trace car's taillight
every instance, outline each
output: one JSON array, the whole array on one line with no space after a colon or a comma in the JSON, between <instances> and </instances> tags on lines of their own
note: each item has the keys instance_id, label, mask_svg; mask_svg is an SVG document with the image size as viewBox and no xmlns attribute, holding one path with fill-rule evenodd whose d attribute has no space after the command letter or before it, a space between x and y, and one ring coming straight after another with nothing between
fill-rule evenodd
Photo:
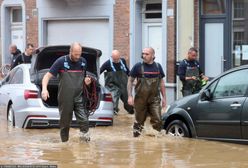
<instances>
[{"instance_id":1,"label":"car's taillight","mask_svg":"<svg viewBox=\"0 0 248 168\"><path fill-rule=\"evenodd\" d=\"M114 118L104 117L100 117L97 119L101 120L112 121L113 119Z\"/></svg>"},{"instance_id":2,"label":"car's taillight","mask_svg":"<svg viewBox=\"0 0 248 168\"><path fill-rule=\"evenodd\" d=\"M47 118L47 116L43 115L28 115L26 118L26 119L31 118Z\"/></svg>"},{"instance_id":3,"label":"car's taillight","mask_svg":"<svg viewBox=\"0 0 248 168\"><path fill-rule=\"evenodd\" d=\"M103 100L108 102L112 102L112 97L111 93L105 93L103 99Z\"/></svg>"},{"instance_id":4,"label":"car's taillight","mask_svg":"<svg viewBox=\"0 0 248 168\"><path fill-rule=\"evenodd\" d=\"M24 98L27 99L34 98L38 98L38 91L29 90L25 90L24 93Z\"/></svg>"}]
</instances>

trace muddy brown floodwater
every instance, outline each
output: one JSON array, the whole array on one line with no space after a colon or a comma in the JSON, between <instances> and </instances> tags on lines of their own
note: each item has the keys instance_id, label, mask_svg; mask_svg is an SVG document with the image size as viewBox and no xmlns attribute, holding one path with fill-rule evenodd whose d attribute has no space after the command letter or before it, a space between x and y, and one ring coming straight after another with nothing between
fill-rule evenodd
<instances>
[{"instance_id":1,"label":"muddy brown floodwater","mask_svg":"<svg viewBox=\"0 0 248 168\"><path fill-rule=\"evenodd\" d=\"M99 127L91 128L91 143L80 143L77 129L71 129L69 142L65 143L60 143L59 133L59 129L22 129L9 127L2 116L0 122L0 164L45 164L58 165L59 168L81 168L85 167L90 168L124 168L128 167L133 168L135 167L140 168L191 168L229 168L248 167L248 146L228 143L218 142L181 138L175 138L164 135L160 136L154 133L150 127L146 127L146 132L140 138L132 138L132 128L133 116L121 111L119 115L115 117L114 126L108 127Z\"/></svg>"}]
</instances>

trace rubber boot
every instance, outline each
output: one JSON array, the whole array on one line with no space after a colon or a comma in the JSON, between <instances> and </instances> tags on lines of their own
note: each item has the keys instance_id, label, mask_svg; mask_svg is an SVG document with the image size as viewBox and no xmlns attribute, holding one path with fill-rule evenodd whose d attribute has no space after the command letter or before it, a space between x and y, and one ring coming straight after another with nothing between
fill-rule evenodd
<instances>
[{"instance_id":1,"label":"rubber boot","mask_svg":"<svg viewBox=\"0 0 248 168\"><path fill-rule=\"evenodd\" d=\"M133 137L139 137L141 134L143 127L142 125L135 122L133 126Z\"/></svg>"},{"instance_id":2,"label":"rubber boot","mask_svg":"<svg viewBox=\"0 0 248 168\"><path fill-rule=\"evenodd\" d=\"M89 131L87 132L80 132L80 140L83 142L89 142L90 140L90 135Z\"/></svg>"},{"instance_id":3,"label":"rubber boot","mask_svg":"<svg viewBox=\"0 0 248 168\"><path fill-rule=\"evenodd\" d=\"M61 128L60 131L60 135L62 143L63 142L67 142L69 139L69 128Z\"/></svg>"}]
</instances>

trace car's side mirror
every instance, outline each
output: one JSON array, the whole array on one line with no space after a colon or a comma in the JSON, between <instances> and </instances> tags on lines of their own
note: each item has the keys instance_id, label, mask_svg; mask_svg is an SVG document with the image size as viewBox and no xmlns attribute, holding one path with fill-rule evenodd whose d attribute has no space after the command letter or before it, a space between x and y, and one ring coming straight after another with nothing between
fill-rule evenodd
<instances>
[{"instance_id":1,"label":"car's side mirror","mask_svg":"<svg viewBox=\"0 0 248 168\"><path fill-rule=\"evenodd\" d=\"M206 101L207 99L207 101L211 100L212 96L211 97L211 93L209 89L207 89L203 91L201 95L201 99L202 101Z\"/></svg>"}]
</instances>

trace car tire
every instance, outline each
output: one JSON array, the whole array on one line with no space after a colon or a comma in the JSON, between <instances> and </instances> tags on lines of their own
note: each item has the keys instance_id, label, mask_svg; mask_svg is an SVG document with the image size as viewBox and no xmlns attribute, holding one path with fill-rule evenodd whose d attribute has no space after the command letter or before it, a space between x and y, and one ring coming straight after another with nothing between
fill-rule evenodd
<instances>
[{"instance_id":1,"label":"car tire","mask_svg":"<svg viewBox=\"0 0 248 168\"><path fill-rule=\"evenodd\" d=\"M8 109L8 113L7 117L8 123L9 125L14 127L15 125L15 116L14 111L12 107L12 105L10 105Z\"/></svg>"},{"instance_id":2,"label":"car tire","mask_svg":"<svg viewBox=\"0 0 248 168\"><path fill-rule=\"evenodd\" d=\"M183 121L179 120L174 120L167 126L166 130L166 134L173 136L182 137L190 137L189 131L186 125Z\"/></svg>"}]
</instances>

